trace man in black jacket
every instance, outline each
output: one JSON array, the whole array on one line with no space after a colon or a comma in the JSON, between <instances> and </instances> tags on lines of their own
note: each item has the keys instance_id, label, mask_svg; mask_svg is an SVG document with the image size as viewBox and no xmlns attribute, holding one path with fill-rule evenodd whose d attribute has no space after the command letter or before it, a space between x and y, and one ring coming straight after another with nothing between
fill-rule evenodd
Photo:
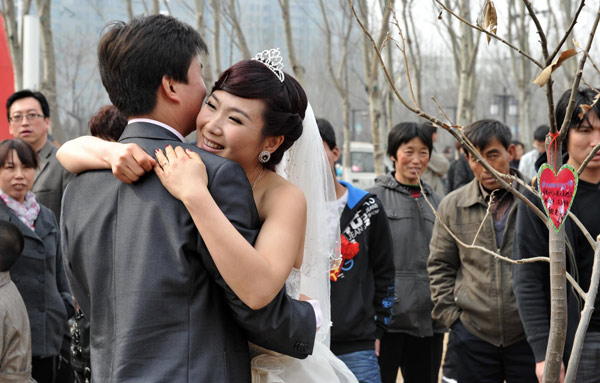
<instances>
[{"instance_id":1,"label":"man in black jacket","mask_svg":"<svg viewBox=\"0 0 600 383\"><path fill-rule=\"evenodd\" d=\"M544 370L550 327L550 280L548 263L540 262L513 266L513 284L519 310L527 337L535 356L537 377L541 383ZM600 106L593 101L598 91L588 88L577 91L568 134L564 146L568 154L567 162L577 170L591 151L600 141ZM579 177L577 192L571 210L585 226L594 239L600 233L600 211L598 203L600 199L600 155L596 154ZM516 259L548 255L549 246L548 241L549 236L548 227L521 201L517 217L513 252ZM567 216L564 223L564 229L568 243L565 247L567 259L567 271L578 277L578 281L583 290L587 291L590 283L594 252L581 230ZM576 380L578 382L596 382L600 371L600 316L598 295L585 340ZM565 362L569 360L575 331L578 324L583 302L570 287L567 296L567 311L568 319L566 344L563 358ZM558 102L555 110L557 126L561 126L565 118L570 94L569 90L563 94ZM528 192L527 197L543 210L539 196ZM594 105L590 110L584 113L580 105Z\"/></svg>"},{"instance_id":2,"label":"man in black jacket","mask_svg":"<svg viewBox=\"0 0 600 383\"><path fill-rule=\"evenodd\" d=\"M390 230L387 218L379 200L372 194L336 179L334 165L339 157L339 153L333 128L327 120L318 119L317 123L335 182L338 210L341 214L340 221L342 248L342 263L331 269L331 305L332 329L331 349L350 369L360 382L381 383L378 361L380 340L391 318L394 292L394 265L391 250L392 246Z\"/></svg>"}]
</instances>

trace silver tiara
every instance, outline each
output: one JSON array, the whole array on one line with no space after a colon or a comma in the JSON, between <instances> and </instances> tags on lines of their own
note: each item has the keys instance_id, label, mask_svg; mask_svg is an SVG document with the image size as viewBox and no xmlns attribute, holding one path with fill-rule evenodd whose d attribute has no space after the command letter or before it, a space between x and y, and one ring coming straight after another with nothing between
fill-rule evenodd
<instances>
[{"instance_id":1,"label":"silver tiara","mask_svg":"<svg viewBox=\"0 0 600 383\"><path fill-rule=\"evenodd\" d=\"M281 82L284 82L283 59L280 54L279 48L275 48L273 49L268 49L256 54L252 60L256 60L262 63L268 67L277 77Z\"/></svg>"}]
</instances>

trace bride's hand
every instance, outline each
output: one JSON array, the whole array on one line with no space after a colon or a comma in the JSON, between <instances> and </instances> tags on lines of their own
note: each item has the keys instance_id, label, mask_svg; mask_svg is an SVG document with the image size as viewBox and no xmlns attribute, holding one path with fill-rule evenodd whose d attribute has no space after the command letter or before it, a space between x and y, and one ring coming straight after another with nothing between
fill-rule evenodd
<instances>
[{"instance_id":1,"label":"bride's hand","mask_svg":"<svg viewBox=\"0 0 600 383\"><path fill-rule=\"evenodd\" d=\"M190 150L186 150L178 146L174 150L172 146L168 145L164 153L158 148L156 152L157 164L154 169L158 177L167 190L176 198L180 200L185 201L187 197L198 193L199 186L207 187L208 179L205 165L198 154Z\"/></svg>"},{"instance_id":2,"label":"bride's hand","mask_svg":"<svg viewBox=\"0 0 600 383\"><path fill-rule=\"evenodd\" d=\"M140 147L136 144L118 144L111 150L106 161L110 164L113 174L120 180L125 183L132 183L138 180L143 175L153 169L156 164L154 158L147 153Z\"/></svg>"}]
</instances>

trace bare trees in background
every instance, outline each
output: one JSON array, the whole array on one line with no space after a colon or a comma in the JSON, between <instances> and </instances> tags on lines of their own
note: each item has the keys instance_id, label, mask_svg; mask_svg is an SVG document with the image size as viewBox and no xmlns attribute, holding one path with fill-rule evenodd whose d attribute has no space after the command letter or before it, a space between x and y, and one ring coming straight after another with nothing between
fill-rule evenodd
<instances>
[{"instance_id":1,"label":"bare trees in background","mask_svg":"<svg viewBox=\"0 0 600 383\"><path fill-rule=\"evenodd\" d=\"M194 0L196 20L196 27L201 36L207 36L207 29L205 19L205 8L206 4L205 0ZM212 68L212 64L208 52L201 52L201 61L203 65L203 70L202 72L204 80L206 84L212 84L214 80L214 74Z\"/></svg>"},{"instance_id":2,"label":"bare trees in background","mask_svg":"<svg viewBox=\"0 0 600 383\"><path fill-rule=\"evenodd\" d=\"M457 101L458 99L456 118L456 124L467 124L475 120L476 116L475 109L475 103L478 85L476 67L479 48L480 34L475 32L467 25L458 21L450 16L444 17L441 20L444 27L439 32L449 39L457 81ZM436 0L437 3L447 9L455 10L464 20L472 20L471 0Z\"/></svg>"},{"instance_id":3,"label":"bare trees in background","mask_svg":"<svg viewBox=\"0 0 600 383\"><path fill-rule=\"evenodd\" d=\"M291 66L293 70L294 76L299 82L300 84L304 85L304 67L300 63L296 55L295 45L294 42L291 22L290 15L290 0L278 0L280 7L282 11L282 16L287 47L290 60Z\"/></svg>"},{"instance_id":4,"label":"bare trees in background","mask_svg":"<svg viewBox=\"0 0 600 383\"><path fill-rule=\"evenodd\" d=\"M418 31L415 25L414 9L415 5L415 0L402 0L402 17L399 21L403 23L403 29L404 31L407 50L407 57L413 83L415 93L415 97L418 105L422 105L422 84L423 72L421 46L419 42L419 36Z\"/></svg>"},{"instance_id":5,"label":"bare trees in background","mask_svg":"<svg viewBox=\"0 0 600 383\"><path fill-rule=\"evenodd\" d=\"M61 129L67 139L78 136L88 134L88 120L106 101L106 97L100 81L99 73L96 68L95 41L91 38L73 36L72 38L57 39L56 53L68 61L69 65L58 65L57 70L57 86L61 89L60 96L59 109L63 114Z\"/></svg>"},{"instance_id":6,"label":"bare trees in background","mask_svg":"<svg viewBox=\"0 0 600 383\"><path fill-rule=\"evenodd\" d=\"M14 0L0 0L0 13L3 17L6 35L8 39L8 44L12 62L15 63L23 63L23 50L21 37L23 24L22 15L28 14L31 3L31 0L24 1L22 4L24 11L21 16L21 20L18 20L19 16L17 14ZM23 69L22 65L13 65L14 79L15 89L22 89L23 85ZM19 30L19 23L21 26L21 30Z\"/></svg>"},{"instance_id":7,"label":"bare trees in background","mask_svg":"<svg viewBox=\"0 0 600 383\"><path fill-rule=\"evenodd\" d=\"M348 72L348 59L350 39L354 23L348 10L344 9L341 20L339 20L339 28L335 32L333 28L334 23L329 18L330 11L325 5L324 0L319 0L319 4L323 21L323 27L325 36L326 46L325 50L327 70L341 99L343 126L343 149L342 164L344 169L349 169L351 164L350 143L352 136L350 122L350 98ZM339 56L337 66L334 62L334 52L340 52ZM337 5L342 6L344 0L341 0ZM338 41L338 45L334 46L334 39Z\"/></svg>"},{"instance_id":8,"label":"bare trees in background","mask_svg":"<svg viewBox=\"0 0 600 383\"><path fill-rule=\"evenodd\" d=\"M532 100L532 81L533 71L532 64L528 59L511 48L510 53L511 64L518 96L520 137L520 141L526 143L530 143L532 139L530 119ZM529 20L526 7L522 1L514 0L509 0L507 3L508 26L507 35L508 41L512 41L516 42L518 47L526 52L530 52L530 44L529 39L530 35Z\"/></svg>"},{"instance_id":9,"label":"bare trees in background","mask_svg":"<svg viewBox=\"0 0 600 383\"><path fill-rule=\"evenodd\" d=\"M206 83L210 87L216 75L239 58L252 57L254 50L272 47L272 41L278 41L284 53L289 55L285 65L303 84L310 95L317 114L321 103L324 109L320 114L329 119L337 126L344 126L345 138L351 140L350 126L353 115L358 117L356 126L364 125L369 130L355 132L357 138L363 140L373 139L376 149L377 172L383 172L383 142L388 128L402 119L417 120L416 116L408 115L393 99L390 88L384 85L372 55L357 50L358 43L344 50L341 38L347 29L331 24L329 31L325 27L319 0L286 0L268 1L256 0L257 7L278 7L281 12L275 19L270 18L258 42L254 36L247 40L259 20L248 19L249 2L237 0L162 0L125 1L117 17L113 11L89 0L89 5L105 20L134 17L135 15L168 12L196 26L209 46L209 55L202 58ZM437 21L440 8L439 2L452 7L466 19L477 19L477 12L468 14L475 5L471 0L443 0L424 2L405 0L394 2L398 15L398 21L392 20L384 14L392 0L356 0L356 5L378 37L385 41L387 30L398 22L404 31L407 59L418 104L431 102L427 96L435 88L435 94L447 105L455 105L460 100L458 121L469 122L477 113L477 108L489 107L490 93L497 84L479 89L476 83L509 70L509 65L492 70L489 66L480 65L479 38L466 28L464 32L457 20L447 14ZM511 58L513 75L503 77L518 77L520 81L511 90L519 99L521 138L529 142L530 131L528 121L536 121L540 115L539 100L532 96L530 83L532 74L530 66L517 55ZM13 62L22 62L22 48L18 36L19 22L14 0L0 0L0 11L4 16ZM535 31L523 31L520 15L524 14L518 0L511 0L502 10L506 13L511 3L510 31L515 41L521 41L526 51L526 42L534 39ZM391 40L384 52L390 68L403 90L407 88L402 76L403 61ZM346 2L323 1L329 22L339 20L349 14L350 8ZM545 14L545 22L552 25L561 24L569 4L563 0L547 0L556 6ZM348 84L346 96L342 96L328 68L328 57L337 78L343 73ZM310 40L315 45L305 46L301 42L305 37L297 33L299 19L303 28L319 35L320 41ZM61 50L56 58L58 67L71 66L71 74L77 68ZM15 78L17 86L22 83L21 65L15 65ZM61 109L61 116L69 126L72 122L66 112L70 107ZM24 14L28 14L31 0L23 0ZM334 42L329 56L324 53L330 39ZM436 24L441 27L439 37L431 33ZM325 78L332 78L333 87L323 86ZM95 94L83 92L82 98L97 98ZM95 25L91 34L96 36L102 25ZM368 104L369 122L362 119ZM340 73L339 66L343 62L350 63ZM60 125L53 121L53 130L60 130ZM532 108L527 101L533 99L537 104ZM65 125L68 137L74 130ZM446 48L441 45L441 35L447 44ZM61 3L55 0L53 6L61 8ZM66 37L54 35L55 41ZM57 96L62 104L62 90ZM354 41L362 35L355 35L350 39ZM95 53L90 49L90 54L95 61ZM562 83L564 76L556 78ZM529 32L529 40L523 36ZM83 72L91 68L80 68Z\"/></svg>"},{"instance_id":10,"label":"bare trees in background","mask_svg":"<svg viewBox=\"0 0 600 383\"><path fill-rule=\"evenodd\" d=\"M228 6L222 8L221 13L229 23L235 34L236 41L235 39L236 44L241 52L243 58L247 59L252 57L244 34L238 13L239 4L237 0L228 0ZM216 51L215 54L219 54Z\"/></svg>"},{"instance_id":11,"label":"bare trees in background","mask_svg":"<svg viewBox=\"0 0 600 383\"><path fill-rule=\"evenodd\" d=\"M363 38L363 54L364 76L366 91L369 102L370 125L374 150L375 174L384 174L385 167L384 162L385 150L381 144L382 140L381 122L382 110L382 92L379 83L379 74L380 70L377 56L373 51L371 44L365 35ZM376 35L376 42L378 47L381 47L388 33L388 25L394 0L385 0L380 7L373 7L373 4L368 4L367 0L358 0L358 9L367 30L372 30Z\"/></svg>"},{"instance_id":12,"label":"bare trees in background","mask_svg":"<svg viewBox=\"0 0 600 383\"><path fill-rule=\"evenodd\" d=\"M57 104L56 71L56 64L51 19L51 0L36 0L35 4L40 22L41 39L43 62L43 75L40 86L40 90L47 98L50 106L51 126L52 132L58 140L62 142L65 138L62 131L60 121L60 116ZM24 0L21 5L22 9L21 16L16 15L15 1L11 0L2 0L0 10L5 20L5 26L7 35L9 42L9 47L15 78L15 89L20 90L23 86L23 57L22 30L19 32L19 25L23 26L23 17L30 12L31 0ZM22 20L17 20L19 16Z\"/></svg>"},{"instance_id":13,"label":"bare trees in background","mask_svg":"<svg viewBox=\"0 0 600 383\"><path fill-rule=\"evenodd\" d=\"M51 0L36 0L36 6L40 20L41 32L41 38L43 61L43 75L40 87L40 91L44 94L48 101L51 113L51 130L55 138L60 142L64 142L66 138L61 128L57 94L56 77L56 65L54 45L51 20Z\"/></svg>"}]
</instances>

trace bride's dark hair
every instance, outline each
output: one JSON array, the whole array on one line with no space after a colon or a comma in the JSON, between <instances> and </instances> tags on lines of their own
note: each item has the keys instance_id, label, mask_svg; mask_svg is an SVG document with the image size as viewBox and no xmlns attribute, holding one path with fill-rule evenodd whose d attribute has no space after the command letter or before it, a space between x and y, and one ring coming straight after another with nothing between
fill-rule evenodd
<instances>
[{"instance_id":1,"label":"bride's dark hair","mask_svg":"<svg viewBox=\"0 0 600 383\"><path fill-rule=\"evenodd\" d=\"M265 111L263 116L264 124L262 131L263 137L276 136L284 136L284 141L276 151L272 153L270 160L264 165L272 169L280 162L284 153L302 135L302 124L307 106L307 97L302 87L293 77L286 73L284 82L280 81L276 75L263 63L253 60L244 60L235 64L226 70L215 83L212 91L221 90L236 96L249 99L262 99L265 103Z\"/></svg>"}]
</instances>

